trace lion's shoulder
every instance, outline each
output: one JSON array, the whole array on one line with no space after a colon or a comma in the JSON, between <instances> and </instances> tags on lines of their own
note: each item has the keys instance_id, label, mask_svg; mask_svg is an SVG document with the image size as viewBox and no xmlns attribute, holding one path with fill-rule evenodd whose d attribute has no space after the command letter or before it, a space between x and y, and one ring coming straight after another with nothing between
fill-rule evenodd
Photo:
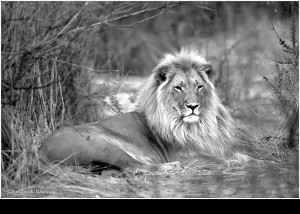
<instances>
[{"instance_id":1,"label":"lion's shoulder","mask_svg":"<svg viewBox=\"0 0 300 214\"><path fill-rule=\"evenodd\" d=\"M133 111L133 112L122 113L111 117L101 121L91 124L98 128L100 128L110 135L117 136L118 136L123 139L130 141L139 142L156 142L156 138L155 133L152 132L147 123L145 116L141 113Z\"/></svg>"},{"instance_id":2,"label":"lion's shoulder","mask_svg":"<svg viewBox=\"0 0 300 214\"><path fill-rule=\"evenodd\" d=\"M145 117L140 113L133 111L134 112L121 113L98 122L98 124L101 124L101 126L106 127L113 127L113 129L123 129L127 131L132 130L136 131L140 129L148 129L148 126Z\"/></svg>"}]
</instances>

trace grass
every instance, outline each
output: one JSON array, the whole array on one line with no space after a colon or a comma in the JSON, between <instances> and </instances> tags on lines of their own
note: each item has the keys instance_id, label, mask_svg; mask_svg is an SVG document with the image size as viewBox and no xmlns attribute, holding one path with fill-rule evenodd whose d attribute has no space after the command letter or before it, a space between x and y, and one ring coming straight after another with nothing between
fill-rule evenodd
<instances>
[{"instance_id":1,"label":"grass","mask_svg":"<svg viewBox=\"0 0 300 214\"><path fill-rule=\"evenodd\" d=\"M187 168L174 171L159 171L155 173L144 173L138 172L134 175L125 173L111 174L108 176L92 175L87 169L82 169L66 167L52 166L45 169L40 169L44 172L32 179L32 184L25 187L11 184L9 188L2 189L2 197L38 198L41 197L70 198L120 198L124 197L133 198L145 197L149 198L153 197L157 198L161 197L165 198L190 197L198 198L219 197L245 197L249 198L254 197L261 197L265 198L270 197L299 197L297 174L294 169L287 170L287 168L278 166L251 167L239 166L229 166L222 168L213 170L208 168Z\"/></svg>"}]
</instances>

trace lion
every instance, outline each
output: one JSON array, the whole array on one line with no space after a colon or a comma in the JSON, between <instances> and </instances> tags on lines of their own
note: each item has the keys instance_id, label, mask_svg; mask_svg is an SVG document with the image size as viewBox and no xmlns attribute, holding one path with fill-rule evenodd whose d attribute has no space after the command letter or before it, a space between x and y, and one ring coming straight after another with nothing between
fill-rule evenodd
<instances>
[{"instance_id":1,"label":"lion","mask_svg":"<svg viewBox=\"0 0 300 214\"><path fill-rule=\"evenodd\" d=\"M118 114L102 121L81 125L64 127L56 131L44 142L39 150L40 154L45 156L50 162L63 162L67 164L74 164L87 165L95 163L100 163L110 165L126 171L168 169L184 165L202 165L210 163L222 164L229 160L244 162L249 161L249 157L232 151L233 145L237 143L236 134L236 126L233 118L221 102L212 83L212 79L216 73L214 67L196 51L184 49L178 52L167 54L163 57L141 89L136 109L131 112Z\"/></svg>"}]
</instances>

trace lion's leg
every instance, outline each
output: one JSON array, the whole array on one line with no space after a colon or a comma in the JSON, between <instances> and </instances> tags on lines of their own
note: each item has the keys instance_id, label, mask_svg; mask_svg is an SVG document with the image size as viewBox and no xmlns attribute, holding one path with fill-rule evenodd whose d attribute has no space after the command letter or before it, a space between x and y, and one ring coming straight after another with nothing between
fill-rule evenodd
<instances>
[{"instance_id":1,"label":"lion's leg","mask_svg":"<svg viewBox=\"0 0 300 214\"><path fill-rule=\"evenodd\" d=\"M240 163L248 163L254 161L255 161L255 159L247 155L238 153L234 153L233 160L235 160L239 162Z\"/></svg>"},{"instance_id":2,"label":"lion's leg","mask_svg":"<svg viewBox=\"0 0 300 214\"><path fill-rule=\"evenodd\" d=\"M182 164L180 162L176 161L174 162L172 162L160 164L144 164L139 168L137 170L146 171L150 171L154 172L152 171L163 170L173 170L181 168Z\"/></svg>"},{"instance_id":3,"label":"lion's leg","mask_svg":"<svg viewBox=\"0 0 300 214\"><path fill-rule=\"evenodd\" d=\"M234 161L237 161L239 163L247 164L249 163L254 165L261 166L272 164L277 164L276 162L268 160L261 160L250 157L250 156L238 153L235 153L234 156Z\"/></svg>"}]
</instances>

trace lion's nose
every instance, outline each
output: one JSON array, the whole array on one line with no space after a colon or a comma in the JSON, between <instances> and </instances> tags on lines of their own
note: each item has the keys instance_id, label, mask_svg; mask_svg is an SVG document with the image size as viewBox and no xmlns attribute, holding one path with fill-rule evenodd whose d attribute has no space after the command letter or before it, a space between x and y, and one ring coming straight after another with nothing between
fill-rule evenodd
<instances>
[{"instance_id":1,"label":"lion's nose","mask_svg":"<svg viewBox=\"0 0 300 214\"><path fill-rule=\"evenodd\" d=\"M192 109L193 110L199 107L199 104L197 103L188 103L190 104L185 104L185 107L188 108Z\"/></svg>"}]
</instances>

